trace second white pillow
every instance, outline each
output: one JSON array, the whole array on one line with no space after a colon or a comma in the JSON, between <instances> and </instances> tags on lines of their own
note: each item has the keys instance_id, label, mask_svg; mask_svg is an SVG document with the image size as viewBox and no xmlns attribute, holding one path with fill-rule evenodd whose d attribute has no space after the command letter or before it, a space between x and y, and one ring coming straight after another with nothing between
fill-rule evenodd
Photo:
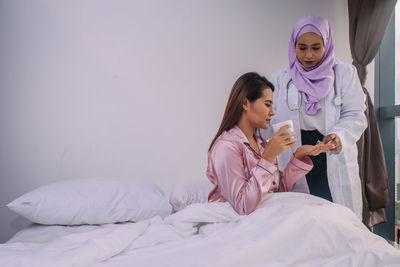
<instances>
[{"instance_id":1,"label":"second white pillow","mask_svg":"<svg viewBox=\"0 0 400 267\"><path fill-rule=\"evenodd\" d=\"M208 195L213 188L213 184L206 178L202 179L192 180L185 181L175 185L172 189L170 193L169 200L174 212L178 211L193 203L204 203L208 201Z\"/></svg>"}]
</instances>

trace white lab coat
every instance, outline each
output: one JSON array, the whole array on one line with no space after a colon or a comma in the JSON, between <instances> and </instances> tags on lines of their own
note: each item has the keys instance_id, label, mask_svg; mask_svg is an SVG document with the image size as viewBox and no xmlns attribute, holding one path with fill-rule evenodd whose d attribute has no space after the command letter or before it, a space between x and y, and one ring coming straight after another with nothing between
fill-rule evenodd
<instances>
[{"instance_id":1,"label":"white lab coat","mask_svg":"<svg viewBox=\"0 0 400 267\"><path fill-rule=\"evenodd\" d=\"M362 200L361 185L359 175L359 168L357 160L357 148L356 143L367 126L367 121L364 113L365 109L364 94L360 84L356 69L353 65L335 60L334 68L335 72L336 93L333 86L325 98L320 101L324 101L325 123L325 131L321 132L324 136L333 133L337 134L340 138L342 148L339 153L327 152L327 164L328 182L332 197L333 202L341 204L353 210L360 219L362 218ZM273 76L272 81L275 87L274 94L274 106L275 116L272 117L271 124L290 119L293 121L294 130L296 134L297 146L287 150L278 156L279 169L282 171L290 160L292 154L301 144L301 138L299 116L299 109L302 99L301 93L299 93L293 82L288 83L291 79L289 67L285 67ZM309 191L306 179L303 177L296 184L294 191L310 193ZM262 130L261 135L266 139L270 138L273 134L270 126L267 130ZM340 97L341 105L337 105L333 102L337 95Z\"/></svg>"}]
</instances>

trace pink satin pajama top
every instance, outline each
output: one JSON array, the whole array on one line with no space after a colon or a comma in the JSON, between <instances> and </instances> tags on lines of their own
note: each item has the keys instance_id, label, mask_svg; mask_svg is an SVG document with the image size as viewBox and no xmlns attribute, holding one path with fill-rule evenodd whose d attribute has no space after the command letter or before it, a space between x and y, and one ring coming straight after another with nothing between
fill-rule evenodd
<instances>
[{"instance_id":1,"label":"pink satin pajama top","mask_svg":"<svg viewBox=\"0 0 400 267\"><path fill-rule=\"evenodd\" d=\"M219 201L223 202L228 201L239 214L248 214L254 211L265 194L273 192L287 192L291 191L295 183L312 169L313 165L311 160L308 156L304 158L304 161L299 160L293 156L282 174L278 169L277 162L271 163L264 159L251 148L245 135L238 126L234 126L233 128L222 133L217 139L208 154L208 162L207 175L210 180L215 186L208 196L208 201ZM266 141L255 135L256 140L261 154L263 153Z\"/></svg>"}]
</instances>

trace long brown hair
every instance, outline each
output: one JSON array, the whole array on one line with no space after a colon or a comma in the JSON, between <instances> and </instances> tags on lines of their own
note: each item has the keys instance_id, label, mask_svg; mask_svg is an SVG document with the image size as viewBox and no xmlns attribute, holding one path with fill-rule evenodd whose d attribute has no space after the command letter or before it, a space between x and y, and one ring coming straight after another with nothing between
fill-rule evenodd
<instances>
[{"instance_id":1,"label":"long brown hair","mask_svg":"<svg viewBox=\"0 0 400 267\"><path fill-rule=\"evenodd\" d=\"M253 72L248 73L244 74L237 79L232 88L219 129L216 135L212 141L210 145L209 150L210 151L217 138L225 131L230 129L235 126L238 122L242 114L243 110L243 105L247 99L251 102L253 102L262 96L263 90L268 88L274 91L274 87L272 83L268 81L265 77L261 76L257 73Z\"/></svg>"}]
</instances>

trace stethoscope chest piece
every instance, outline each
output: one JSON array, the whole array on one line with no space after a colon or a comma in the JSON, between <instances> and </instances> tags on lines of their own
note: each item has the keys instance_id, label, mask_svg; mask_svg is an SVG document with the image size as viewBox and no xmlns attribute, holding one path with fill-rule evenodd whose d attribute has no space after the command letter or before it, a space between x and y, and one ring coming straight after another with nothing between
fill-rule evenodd
<instances>
[{"instance_id":1,"label":"stethoscope chest piece","mask_svg":"<svg viewBox=\"0 0 400 267\"><path fill-rule=\"evenodd\" d=\"M337 95L334 99L334 101L333 101L336 106L340 106L342 103L341 98L338 96Z\"/></svg>"}]
</instances>

